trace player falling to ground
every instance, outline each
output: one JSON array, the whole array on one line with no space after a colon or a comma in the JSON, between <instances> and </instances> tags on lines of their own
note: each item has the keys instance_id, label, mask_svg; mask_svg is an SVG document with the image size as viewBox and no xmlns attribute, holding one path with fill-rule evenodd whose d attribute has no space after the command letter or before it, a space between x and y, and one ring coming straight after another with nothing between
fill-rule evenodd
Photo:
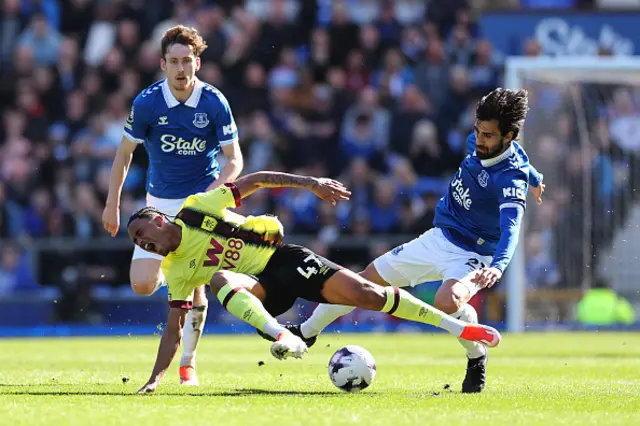
<instances>
[{"instance_id":1,"label":"player falling to ground","mask_svg":"<svg viewBox=\"0 0 640 426\"><path fill-rule=\"evenodd\" d=\"M166 32L161 42L162 57L159 64L167 77L145 89L135 98L112 169L108 196L102 219L104 227L113 237L119 230L121 192L136 146L143 144L149 156L149 167L147 175L147 204L168 215L175 215L187 197L192 194L213 189L238 177L243 167L243 159L239 146L236 125L228 102L220 91L198 79L195 74L200 68L200 54L208 47L195 29L177 25ZM204 286L195 289L194 309L190 311L184 338L184 349L181 361L180 378L182 384L198 385L195 369L196 348L203 330L207 311L207 299ZM135 247L130 269L130 278L133 289L138 295L151 295L166 282L160 268L163 256ZM228 161L221 172L216 158L221 149Z\"/></svg>"},{"instance_id":2,"label":"player falling to ground","mask_svg":"<svg viewBox=\"0 0 640 426\"><path fill-rule=\"evenodd\" d=\"M434 306L458 319L477 324L477 312L468 302L480 289L492 286L499 281L514 253L518 240L521 221L526 207L527 183L531 184L536 199L540 204L543 190L542 177L529 163L524 149L515 141L523 125L528 108L527 91L496 89L481 99L477 106L474 133L467 138L467 155L452 179L447 193L438 203L433 228L412 241L397 247L374 260L360 275L370 281L383 286L413 286L424 282L443 281L435 296ZM314 310L311 317L300 326L288 326L289 330L300 337L310 346L314 343L317 335L327 326L341 316L351 312L353 308L347 306L321 305ZM485 385L487 356L486 349L481 343L460 340L468 356L467 372L462 386L462 392L481 392Z\"/></svg>"},{"instance_id":3,"label":"player falling to ground","mask_svg":"<svg viewBox=\"0 0 640 426\"><path fill-rule=\"evenodd\" d=\"M303 340L280 325L274 317L290 310L298 297L315 302L340 304L389 313L397 317L438 326L463 339L483 342L492 348L500 342L500 335L494 328L476 324L469 324L449 316L396 287L383 287L368 281L357 274L345 269L301 246L282 244L283 227L276 217L269 215L244 217L229 210L240 205L242 199L260 188L291 187L308 189L321 198L334 204L349 198L350 194L338 181L274 172L257 172L243 177L209 192L188 197L173 222L156 209L146 208L132 215L128 227L129 235L137 246L164 256L162 267L169 286L170 311L151 378L139 392L153 392L168 368L179 346L188 310L192 307L192 289L207 282L224 308L274 340L270 352L277 358L300 357L308 350Z\"/></svg>"}]
</instances>

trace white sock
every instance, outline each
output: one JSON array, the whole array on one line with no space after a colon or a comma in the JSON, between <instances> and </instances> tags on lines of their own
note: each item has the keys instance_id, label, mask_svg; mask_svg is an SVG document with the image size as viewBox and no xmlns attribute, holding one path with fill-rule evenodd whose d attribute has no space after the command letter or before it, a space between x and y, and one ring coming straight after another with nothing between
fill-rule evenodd
<instances>
[{"instance_id":1,"label":"white sock","mask_svg":"<svg viewBox=\"0 0 640 426\"><path fill-rule=\"evenodd\" d=\"M439 327L447 331L455 336L460 336L464 330L466 323L462 322L463 321L457 319L452 316L447 315L442 317L442 321Z\"/></svg>"},{"instance_id":2,"label":"white sock","mask_svg":"<svg viewBox=\"0 0 640 426\"><path fill-rule=\"evenodd\" d=\"M312 337L317 335L329 325L340 317L349 313L355 309L354 307L341 305L321 304L316 307L311 316L301 325L301 333L306 338Z\"/></svg>"},{"instance_id":3,"label":"white sock","mask_svg":"<svg viewBox=\"0 0 640 426\"><path fill-rule=\"evenodd\" d=\"M180 366L191 366L195 368L196 355L196 351L206 320L208 305L202 306L195 306L188 312L183 333L183 353L180 362Z\"/></svg>"},{"instance_id":4,"label":"white sock","mask_svg":"<svg viewBox=\"0 0 640 426\"><path fill-rule=\"evenodd\" d=\"M288 332L288 330L281 325L279 324L277 320L273 320L272 322L267 322L263 328L263 332L277 340L279 335L284 332Z\"/></svg>"},{"instance_id":5,"label":"white sock","mask_svg":"<svg viewBox=\"0 0 640 426\"><path fill-rule=\"evenodd\" d=\"M473 359L486 355L487 349L485 346L480 343L466 340L459 338L457 339L467 351L468 358ZM476 310L469 304L465 304L463 308L451 315L453 317L469 323L478 324L478 318Z\"/></svg>"}]
</instances>

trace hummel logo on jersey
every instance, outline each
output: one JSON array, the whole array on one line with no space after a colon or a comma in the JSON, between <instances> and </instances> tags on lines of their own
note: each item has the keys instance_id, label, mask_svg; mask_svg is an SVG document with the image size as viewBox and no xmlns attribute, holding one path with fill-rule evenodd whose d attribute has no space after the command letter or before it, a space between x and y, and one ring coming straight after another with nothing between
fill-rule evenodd
<instances>
[{"instance_id":1,"label":"hummel logo on jersey","mask_svg":"<svg viewBox=\"0 0 640 426\"><path fill-rule=\"evenodd\" d=\"M508 188L503 188L503 197L506 198L514 198L523 199L525 198L524 191L525 190L521 188L512 187Z\"/></svg>"},{"instance_id":2,"label":"hummel logo on jersey","mask_svg":"<svg viewBox=\"0 0 640 426\"><path fill-rule=\"evenodd\" d=\"M233 122L228 125L224 126L223 127L223 131L224 135L233 135L236 130L236 126L235 122Z\"/></svg>"},{"instance_id":3,"label":"hummel logo on jersey","mask_svg":"<svg viewBox=\"0 0 640 426\"><path fill-rule=\"evenodd\" d=\"M160 116L158 121L158 125L167 125L168 123L168 117L166 116Z\"/></svg>"},{"instance_id":4,"label":"hummel logo on jersey","mask_svg":"<svg viewBox=\"0 0 640 426\"><path fill-rule=\"evenodd\" d=\"M471 210L470 209L472 202L469 189L464 187L463 182L461 175L461 170L459 170L456 178L453 179L451 184L452 190L452 196L461 206L467 210Z\"/></svg>"},{"instance_id":5,"label":"hummel logo on jersey","mask_svg":"<svg viewBox=\"0 0 640 426\"><path fill-rule=\"evenodd\" d=\"M161 86L156 86L151 88L150 88L143 91L142 93L142 97L145 97L151 94L155 91L161 88L159 87Z\"/></svg>"}]
</instances>

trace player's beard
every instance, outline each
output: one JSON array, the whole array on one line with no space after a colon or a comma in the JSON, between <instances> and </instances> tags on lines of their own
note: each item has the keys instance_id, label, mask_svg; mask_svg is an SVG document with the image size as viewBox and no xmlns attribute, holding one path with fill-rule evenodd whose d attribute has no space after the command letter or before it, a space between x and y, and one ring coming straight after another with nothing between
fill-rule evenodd
<instances>
[{"instance_id":1,"label":"player's beard","mask_svg":"<svg viewBox=\"0 0 640 426\"><path fill-rule=\"evenodd\" d=\"M476 150L476 154L478 158L482 160L486 160L494 158L502 154L508 147L508 142L503 139L498 147L493 150L489 150L485 152L483 152Z\"/></svg>"}]
</instances>

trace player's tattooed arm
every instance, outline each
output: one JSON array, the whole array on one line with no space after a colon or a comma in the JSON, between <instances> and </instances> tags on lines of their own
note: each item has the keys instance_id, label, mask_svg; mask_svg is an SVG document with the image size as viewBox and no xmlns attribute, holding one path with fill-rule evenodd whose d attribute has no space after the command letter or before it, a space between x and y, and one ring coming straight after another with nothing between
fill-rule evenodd
<instances>
[{"instance_id":1,"label":"player's tattooed arm","mask_svg":"<svg viewBox=\"0 0 640 426\"><path fill-rule=\"evenodd\" d=\"M160 343L155 364L151 376L148 381L137 393L151 393L155 391L161 380L164 376L179 348L182 336L182 331L186 320L187 310L179 308L172 307L169 312L166 328L163 333Z\"/></svg>"},{"instance_id":2,"label":"player's tattooed arm","mask_svg":"<svg viewBox=\"0 0 640 426\"><path fill-rule=\"evenodd\" d=\"M250 174L239 178L235 183L239 191L242 198L247 196L261 188L279 188L286 187L306 189L312 192L322 199L330 202L334 205L339 201L344 200L348 200L351 194L342 183L332 179L298 175L278 172L268 172L264 171Z\"/></svg>"}]
</instances>

